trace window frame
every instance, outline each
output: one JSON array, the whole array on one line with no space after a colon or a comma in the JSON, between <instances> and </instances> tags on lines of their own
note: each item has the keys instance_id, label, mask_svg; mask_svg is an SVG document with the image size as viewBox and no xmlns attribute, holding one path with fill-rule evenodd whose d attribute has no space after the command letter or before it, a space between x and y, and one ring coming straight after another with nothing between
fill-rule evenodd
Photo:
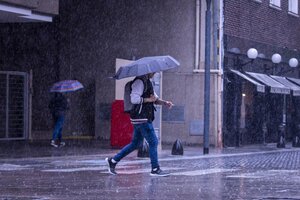
<instances>
[{"instance_id":1,"label":"window frame","mask_svg":"<svg viewBox=\"0 0 300 200\"><path fill-rule=\"evenodd\" d=\"M281 0L270 0L269 3L270 7L280 10L281 10Z\"/></svg>"}]
</instances>

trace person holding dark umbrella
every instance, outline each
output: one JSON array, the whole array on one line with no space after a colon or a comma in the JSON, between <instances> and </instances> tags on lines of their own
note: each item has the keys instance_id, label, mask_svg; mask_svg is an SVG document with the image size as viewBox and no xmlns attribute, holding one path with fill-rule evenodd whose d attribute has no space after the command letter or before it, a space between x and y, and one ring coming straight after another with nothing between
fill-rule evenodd
<instances>
[{"instance_id":1,"label":"person holding dark umbrella","mask_svg":"<svg viewBox=\"0 0 300 200\"><path fill-rule=\"evenodd\" d=\"M130 95L131 97L131 103L134 104L133 108L130 112L130 116L131 122L134 126L134 130L133 137L131 143L126 146L117 154L114 157L105 159L107 163L109 173L116 175L115 167L120 160L138 148L142 144L144 137L149 145L149 153L151 164L152 169L150 173L151 176L167 176L170 174L161 170L158 161L158 155L157 150L158 144L158 140L153 127L152 123L154 119L154 114L155 108L153 104L165 105L169 108L173 107L173 102L159 99L157 95L154 91L152 84L150 80L154 75L156 73L150 73L145 75L139 76L135 78L131 86L132 90Z\"/></svg>"}]
</instances>

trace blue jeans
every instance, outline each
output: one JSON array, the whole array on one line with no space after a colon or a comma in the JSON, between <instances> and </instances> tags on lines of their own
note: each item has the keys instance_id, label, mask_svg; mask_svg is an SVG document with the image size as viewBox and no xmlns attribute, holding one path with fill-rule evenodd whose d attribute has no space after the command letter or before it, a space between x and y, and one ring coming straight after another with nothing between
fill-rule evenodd
<instances>
[{"instance_id":1,"label":"blue jeans","mask_svg":"<svg viewBox=\"0 0 300 200\"><path fill-rule=\"evenodd\" d=\"M149 145L149 154L151 162L152 169L155 168L159 167L158 160L157 148L158 144L158 140L153 127L152 123L147 123L139 124L135 124L134 127L134 132L133 137L131 143L127 145L117 154L113 157L114 160L118 162L123 158L138 148L139 146L143 144L143 139L145 138Z\"/></svg>"},{"instance_id":2,"label":"blue jeans","mask_svg":"<svg viewBox=\"0 0 300 200\"><path fill-rule=\"evenodd\" d=\"M52 140L57 140L55 139L61 140L62 136L62 130L64 122L64 115L57 115L59 116L54 116L54 120L55 124L53 133Z\"/></svg>"}]
</instances>

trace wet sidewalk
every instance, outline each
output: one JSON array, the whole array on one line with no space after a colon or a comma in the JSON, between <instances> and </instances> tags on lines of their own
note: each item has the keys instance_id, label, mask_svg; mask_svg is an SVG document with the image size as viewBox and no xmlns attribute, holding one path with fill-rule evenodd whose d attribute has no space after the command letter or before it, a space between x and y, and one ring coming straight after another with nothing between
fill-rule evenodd
<instances>
[{"instance_id":1,"label":"wet sidewalk","mask_svg":"<svg viewBox=\"0 0 300 200\"><path fill-rule=\"evenodd\" d=\"M81 142L75 141L67 141L67 146L60 148L55 148L50 146L49 142L8 142L0 143L0 200L7 200L31 199L40 200L51 200L62 199L67 200L98 199L119 200L144 199L163 200L167 199L212 200L222 199L226 200L237 199L245 200L250 199L300 199L299 187L300 183L300 148L292 148L289 144L283 149L278 149L275 144L246 146L237 148L225 148L221 149L211 148L209 155L203 155L203 149L199 146L184 146L184 155L171 155L172 146L163 146L163 150L159 152L159 159L162 169L171 173L170 177L153 177L149 175L151 169L149 158L137 158L136 151L122 160L117 166L118 175L109 175L104 159L115 154L120 149L111 149L108 143L103 143L92 141Z\"/></svg>"},{"instance_id":2,"label":"wet sidewalk","mask_svg":"<svg viewBox=\"0 0 300 200\"><path fill-rule=\"evenodd\" d=\"M41 141L0 141L0 158L18 158L41 157L66 156L95 155L99 155L104 154L114 153L120 150L120 148L111 148L109 141L87 140L66 140L66 147L55 148L51 146L49 141ZM257 152L268 151L281 150L277 148L275 143L271 143L266 145L260 144L243 146L239 147L218 148L210 147L208 156L210 155L233 154L238 153ZM183 145L184 152L184 156L196 156L203 155L203 146L195 146ZM166 157L171 156L172 149L172 145L163 145L161 150L159 150L159 157ZM288 143L284 149L292 149L291 144Z\"/></svg>"},{"instance_id":3,"label":"wet sidewalk","mask_svg":"<svg viewBox=\"0 0 300 200\"><path fill-rule=\"evenodd\" d=\"M52 147L50 144L50 140L40 140L36 141L0 141L0 158L21 158L38 157L69 156L90 155L107 153L112 150L108 142L102 142L94 140L66 140L66 146L58 148Z\"/></svg>"}]
</instances>

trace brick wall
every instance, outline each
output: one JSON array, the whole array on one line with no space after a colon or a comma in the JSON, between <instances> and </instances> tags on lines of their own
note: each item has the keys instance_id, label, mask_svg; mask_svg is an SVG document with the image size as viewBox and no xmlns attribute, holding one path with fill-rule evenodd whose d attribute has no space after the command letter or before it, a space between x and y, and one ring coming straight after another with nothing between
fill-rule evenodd
<instances>
[{"instance_id":1,"label":"brick wall","mask_svg":"<svg viewBox=\"0 0 300 200\"><path fill-rule=\"evenodd\" d=\"M261 3L254 0L224 0L224 19L225 17L224 31L225 35L230 36L241 38L260 43L271 45L277 47L284 47L292 50L295 49L300 49L300 39L299 35L300 27L300 18L292 15L288 13L288 0L281 0L281 10L273 8L269 5L269 0L262 0Z\"/></svg>"}]
</instances>

